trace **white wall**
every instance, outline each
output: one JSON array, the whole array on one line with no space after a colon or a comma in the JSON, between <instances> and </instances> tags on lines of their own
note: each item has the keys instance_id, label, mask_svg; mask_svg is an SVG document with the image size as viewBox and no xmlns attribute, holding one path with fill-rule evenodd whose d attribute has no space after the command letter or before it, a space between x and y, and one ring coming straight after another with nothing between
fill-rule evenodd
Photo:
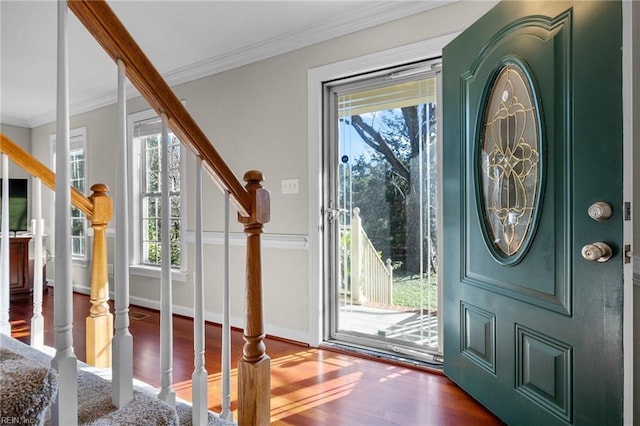
<instances>
[{"instance_id":1,"label":"white wall","mask_svg":"<svg viewBox=\"0 0 640 426\"><path fill-rule=\"evenodd\" d=\"M0 132L2 133L27 152L31 152L31 129L4 124L0 124ZM10 160L9 165L9 176L13 178L26 178L30 177L29 174L19 167L14 164Z\"/></svg>"},{"instance_id":2,"label":"white wall","mask_svg":"<svg viewBox=\"0 0 640 426\"><path fill-rule=\"evenodd\" d=\"M264 313L267 333L296 340L309 341L309 304L308 253L304 243L308 237L307 184L307 70L316 67L424 40L462 30L489 9L493 2L460 2L425 13L332 40L175 87L176 94L186 102L187 108L238 177L251 168L261 170L266 176L265 186L270 189L272 202L271 221L265 228L265 245L263 252ZM108 107L71 118L71 128L86 126L88 130L87 157L90 183L102 182L114 187L115 107ZM215 319L220 309L219 294L221 246L212 242L205 249L205 277L209 282L206 291L205 309L210 319ZM232 317L235 325L243 326L244 245L233 245L232 250ZM205 183L205 231L222 231L222 196L208 179ZM131 280L132 303L158 305L159 280L134 276ZM54 124L32 128L32 153L49 165L49 135L54 132ZM192 305L193 275L188 273L186 282L173 282L175 311L188 314ZM294 177L300 180L300 194L280 195L280 180ZM74 283L77 288L88 288L90 270L80 267L74 270ZM188 176L188 229L193 230L193 171ZM134 99L128 103L129 113L149 108L142 99ZM189 266L193 263L192 244L188 250ZM234 224L231 231L241 233L241 226ZM118 231L111 225L111 236Z\"/></svg>"}]
</instances>

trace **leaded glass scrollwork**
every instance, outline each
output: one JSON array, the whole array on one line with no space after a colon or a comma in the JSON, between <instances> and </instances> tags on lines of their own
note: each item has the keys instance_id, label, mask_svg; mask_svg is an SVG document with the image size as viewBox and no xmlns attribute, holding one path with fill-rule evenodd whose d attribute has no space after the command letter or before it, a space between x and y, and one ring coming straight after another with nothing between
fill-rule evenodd
<instances>
[{"instance_id":1,"label":"leaded glass scrollwork","mask_svg":"<svg viewBox=\"0 0 640 426\"><path fill-rule=\"evenodd\" d=\"M488 237L500 254L508 257L516 255L522 247L530 230L537 199L540 175L539 134L536 107L533 100L531 87L521 67L511 62L502 68L498 74L489 93L481 143L481 178L484 209Z\"/></svg>"}]
</instances>

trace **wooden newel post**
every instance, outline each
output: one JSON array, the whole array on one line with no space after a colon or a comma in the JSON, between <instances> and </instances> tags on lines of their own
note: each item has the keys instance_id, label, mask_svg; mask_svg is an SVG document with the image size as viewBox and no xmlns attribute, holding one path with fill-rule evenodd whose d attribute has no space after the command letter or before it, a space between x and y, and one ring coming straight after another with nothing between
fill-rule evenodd
<instances>
[{"instance_id":1,"label":"wooden newel post","mask_svg":"<svg viewBox=\"0 0 640 426\"><path fill-rule=\"evenodd\" d=\"M246 322L244 332L245 344L243 348L243 355L238 367L239 381L239 395L238 420L240 426L266 425L270 424L270 359L267 355L264 341L265 335L263 323L262 298L261 244L260 239L264 224L270 220L270 196L268 191L262 187L263 175L258 171L249 171L244 176L246 187L253 200L251 213L249 217L238 216L238 221L244 224L244 230L247 236L247 251L246 268L247 272L246 291Z\"/></svg>"},{"instance_id":2,"label":"wooden newel post","mask_svg":"<svg viewBox=\"0 0 640 426\"><path fill-rule=\"evenodd\" d=\"M93 215L87 219L91 221L91 226L94 232L91 283L90 306L90 314L86 319L86 360L88 364L103 368L111 366L111 342L113 335L113 317L109 310L107 302L109 297L108 268L106 230L108 223L112 219L113 205L112 198L106 193L110 190L106 184L94 184L91 188L93 193L89 198L93 204Z\"/></svg>"}]
</instances>

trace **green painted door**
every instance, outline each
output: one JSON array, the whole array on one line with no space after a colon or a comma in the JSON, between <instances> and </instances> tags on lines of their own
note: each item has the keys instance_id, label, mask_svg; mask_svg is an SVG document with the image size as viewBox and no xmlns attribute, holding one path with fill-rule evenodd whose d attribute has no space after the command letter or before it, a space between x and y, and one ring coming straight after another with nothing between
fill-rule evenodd
<instances>
[{"instance_id":1,"label":"green painted door","mask_svg":"<svg viewBox=\"0 0 640 426\"><path fill-rule=\"evenodd\" d=\"M624 255L622 240L624 214L622 194L622 14L620 2L513 2L500 3L444 48L443 61L444 325L445 373L507 423L521 425L584 424L607 425L622 424L622 267ZM607 216L607 205L612 206L611 218L596 220L588 214ZM607 245L613 251L605 262Z\"/></svg>"}]
</instances>

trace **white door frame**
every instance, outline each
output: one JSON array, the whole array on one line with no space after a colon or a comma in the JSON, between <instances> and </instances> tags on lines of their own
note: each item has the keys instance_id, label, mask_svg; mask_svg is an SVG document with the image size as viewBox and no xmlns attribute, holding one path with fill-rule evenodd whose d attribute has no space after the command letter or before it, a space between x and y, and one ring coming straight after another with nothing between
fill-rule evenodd
<instances>
[{"instance_id":1,"label":"white door frame","mask_svg":"<svg viewBox=\"0 0 640 426\"><path fill-rule=\"evenodd\" d=\"M456 32L423 41L316 68L309 69L307 74L308 114L308 180L309 268L309 345L319 346L323 339L323 284L324 280L322 268L323 260L323 237L321 208L322 188L323 82L329 81L400 65L429 59L441 56L443 47L460 33Z\"/></svg>"},{"instance_id":2,"label":"white door frame","mask_svg":"<svg viewBox=\"0 0 640 426\"><path fill-rule=\"evenodd\" d=\"M634 162L634 138L640 142L640 126L634 126L634 119L640 120L640 108L634 109L634 104L640 101L640 77L634 75L633 69L634 61L638 64L639 58L633 55L634 50L640 45L640 6L632 1L622 1L622 26L623 62L622 66L623 130L623 200L631 202L632 212L635 204L633 184L634 176L633 170ZM634 401L638 396L634 394L634 324L637 319L634 316L634 292L640 289L636 290L633 281L633 262L624 265L623 312L623 355L624 373L623 382L624 386L623 401L624 425L634 424ZM623 238L625 245L630 245L633 251L638 249L634 247L633 214L630 221L624 221ZM638 133L635 138L634 132Z\"/></svg>"}]
</instances>

